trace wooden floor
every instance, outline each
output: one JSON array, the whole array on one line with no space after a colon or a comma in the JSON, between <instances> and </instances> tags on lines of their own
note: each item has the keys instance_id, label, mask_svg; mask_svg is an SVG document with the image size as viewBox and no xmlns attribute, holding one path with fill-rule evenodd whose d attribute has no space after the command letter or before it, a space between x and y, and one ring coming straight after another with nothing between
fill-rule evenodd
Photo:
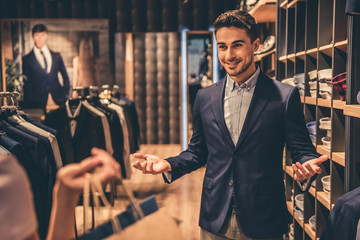
<instances>
[{"instance_id":1,"label":"wooden floor","mask_svg":"<svg viewBox=\"0 0 360 240\"><path fill-rule=\"evenodd\" d=\"M145 178L155 183L155 191L142 192L142 194L148 195L149 194L154 193L159 205L167 210L172 217L176 219L185 239L190 240L198 240L200 234L198 225L199 217L200 203L203 177L205 172L205 168L201 168L196 171L182 177L171 184L165 184L161 175L144 175L139 178ZM181 145L143 145L139 152L156 155L163 158L178 155L181 151ZM135 169L132 178L133 179L139 177L139 173L143 174Z\"/></svg>"}]
</instances>

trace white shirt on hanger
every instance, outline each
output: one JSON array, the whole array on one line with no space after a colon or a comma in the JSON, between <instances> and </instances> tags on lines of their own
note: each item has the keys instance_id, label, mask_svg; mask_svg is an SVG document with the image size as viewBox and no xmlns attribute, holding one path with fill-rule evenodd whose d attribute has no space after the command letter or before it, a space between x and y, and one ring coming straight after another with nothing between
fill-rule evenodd
<instances>
[{"instance_id":1,"label":"white shirt on hanger","mask_svg":"<svg viewBox=\"0 0 360 240\"><path fill-rule=\"evenodd\" d=\"M84 102L83 100L83 105L89 110L98 116L102 118L101 119L103 125L105 140L106 151L110 154L112 155L114 152L112 145L112 143L110 129L109 123L107 118L104 113L103 113L90 104L85 100Z\"/></svg>"}]
</instances>

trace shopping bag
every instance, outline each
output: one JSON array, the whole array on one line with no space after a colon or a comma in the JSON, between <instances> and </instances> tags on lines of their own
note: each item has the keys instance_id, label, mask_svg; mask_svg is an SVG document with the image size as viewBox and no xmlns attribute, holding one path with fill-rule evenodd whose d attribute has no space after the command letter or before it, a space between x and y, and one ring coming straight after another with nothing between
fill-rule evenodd
<instances>
[{"instance_id":1,"label":"shopping bag","mask_svg":"<svg viewBox=\"0 0 360 240\"><path fill-rule=\"evenodd\" d=\"M90 178L86 181L84 189L84 227L85 233L77 239L91 240L94 239L103 239L107 237L110 239L130 239L134 240L139 239L164 239L182 240L183 239L180 231L174 219L163 209L158 210L158 208L155 197L153 196L146 199L140 203L136 200L132 192L127 189L125 185L120 181L130 202L130 204L124 212L116 216L113 215L114 211L111 211L112 207L107 200L105 196L99 179L95 171ZM85 214L89 208L90 196L90 188L93 196L93 201L95 206L100 206L100 198L108 211L108 222L97 227L91 231L88 231L90 223L85 220L89 218Z\"/></svg>"},{"instance_id":2,"label":"shopping bag","mask_svg":"<svg viewBox=\"0 0 360 240\"><path fill-rule=\"evenodd\" d=\"M127 227L120 230L119 232L112 235L105 240L147 240L151 239L158 240L183 240L182 234L175 221L166 211L163 207L157 211L146 216L140 219L133 224Z\"/></svg>"}]
</instances>

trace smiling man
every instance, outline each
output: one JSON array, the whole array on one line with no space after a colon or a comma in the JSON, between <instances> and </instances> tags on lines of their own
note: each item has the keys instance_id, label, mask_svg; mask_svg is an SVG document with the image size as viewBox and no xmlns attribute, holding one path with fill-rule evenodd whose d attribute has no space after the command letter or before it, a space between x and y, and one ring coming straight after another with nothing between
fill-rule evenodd
<instances>
[{"instance_id":1,"label":"smiling man","mask_svg":"<svg viewBox=\"0 0 360 240\"><path fill-rule=\"evenodd\" d=\"M255 65L254 52L258 50L260 42L256 30L256 23L253 17L244 11L235 10L221 14L214 23L220 63L227 72L227 76L212 86L199 90L194 104L193 123L193 134L188 148L178 156L164 159L151 155L133 154L137 158L146 160L134 163L134 167L146 173L156 174L163 173L165 181L169 183L188 173L206 165L206 170L203 186L199 224L201 228L201 240L239 239L243 240L254 239L282 239L282 235L287 232L288 214L285 200L282 163L283 149L285 143L291 154L296 180L306 180L321 172L320 164L328 159L326 155L319 158L311 141L306 127L298 89L269 78Z\"/></svg>"}]
</instances>

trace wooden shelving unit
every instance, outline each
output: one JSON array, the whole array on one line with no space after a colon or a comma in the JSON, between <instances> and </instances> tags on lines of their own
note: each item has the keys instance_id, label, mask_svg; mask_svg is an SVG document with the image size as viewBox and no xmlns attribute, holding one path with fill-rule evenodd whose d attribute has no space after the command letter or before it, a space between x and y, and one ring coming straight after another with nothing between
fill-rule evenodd
<instances>
[{"instance_id":1,"label":"wooden shelving unit","mask_svg":"<svg viewBox=\"0 0 360 240\"><path fill-rule=\"evenodd\" d=\"M309 96L305 96L305 103L308 104L312 105L316 105L317 99Z\"/></svg>"},{"instance_id":2,"label":"wooden shelving unit","mask_svg":"<svg viewBox=\"0 0 360 240\"><path fill-rule=\"evenodd\" d=\"M293 202L291 201L287 201L286 204L287 204L287 208L290 214L293 215L294 214L293 209Z\"/></svg>"},{"instance_id":3,"label":"wooden shelving unit","mask_svg":"<svg viewBox=\"0 0 360 240\"><path fill-rule=\"evenodd\" d=\"M337 163L344 167L345 167L345 152L333 152L332 155L332 160Z\"/></svg>"},{"instance_id":4,"label":"wooden shelving unit","mask_svg":"<svg viewBox=\"0 0 360 240\"><path fill-rule=\"evenodd\" d=\"M317 54L318 50L317 48L312 48L314 49L310 49L306 51L306 54L314 58L317 58Z\"/></svg>"},{"instance_id":5,"label":"wooden shelving unit","mask_svg":"<svg viewBox=\"0 0 360 240\"><path fill-rule=\"evenodd\" d=\"M337 100L333 100L333 108L337 109L341 109L344 110L345 105L345 101Z\"/></svg>"},{"instance_id":6,"label":"wooden shelving unit","mask_svg":"<svg viewBox=\"0 0 360 240\"><path fill-rule=\"evenodd\" d=\"M305 231L312 240L315 240L316 239L316 235L315 231L314 231L309 223L305 223L304 225L304 229Z\"/></svg>"},{"instance_id":7,"label":"wooden shelving unit","mask_svg":"<svg viewBox=\"0 0 360 240\"><path fill-rule=\"evenodd\" d=\"M343 52L347 52L347 46L348 42L347 40L343 40L343 41L338 42L334 44L334 48L335 47L343 51Z\"/></svg>"},{"instance_id":8,"label":"wooden shelving unit","mask_svg":"<svg viewBox=\"0 0 360 240\"><path fill-rule=\"evenodd\" d=\"M320 106L324 107L331 108L331 100L324 99L322 98L318 98L317 105Z\"/></svg>"},{"instance_id":9,"label":"wooden shelving unit","mask_svg":"<svg viewBox=\"0 0 360 240\"><path fill-rule=\"evenodd\" d=\"M305 103L305 96L300 96L301 103Z\"/></svg>"},{"instance_id":10,"label":"wooden shelving unit","mask_svg":"<svg viewBox=\"0 0 360 240\"><path fill-rule=\"evenodd\" d=\"M330 157L331 151L323 146L324 145L317 145L317 152L322 155L326 155Z\"/></svg>"},{"instance_id":11,"label":"wooden shelving unit","mask_svg":"<svg viewBox=\"0 0 360 240\"><path fill-rule=\"evenodd\" d=\"M257 55L255 55L255 62L261 61L263 58L271 54L274 54L276 50L277 49L273 49L265 53Z\"/></svg>"},{"instance_id":12,"label":"wooden shelving unit","mask_svg":"<svg viewBox=\"0 0 360 240\"><path fill-rule=\"evenodd\" d=\"M360 118L360 104L358 105L345 105L344 108L344 115L350 116L358 118Z\"/></svg>"},{"instance_id":13,"label":"wooden shelving unit","mask_svg":"<svg viewBox=\"0 0 360 240\"><path fill-rule=\"evenodd\" d=\"M332 56L332 52L333 44L327 44L329 45L321 46L319 49L319 51L325 53L326 55L331 57Z\"/></svg>"},{"instance_id":14,"label":"wooden shelving unit","mask_svg":"<svg viewBox=\"0 0 360 240\"><path fill-rule=\"evenodd\" d=\"M274 22L276 21L276 0L259 0L258 2L249 12L255 19L257 23Z\"/></svg>"},{"instance_id":15,"label":"wooden shelving unit","mask_svg":"<svg viewBox=\"0 0 360 240\"><path fill-rule=\"evenodd\" d=\"M316 197L316 189L314 187L310 187L309 189L309 193L314 197Z\"/></svg>"},{"instance_id":16,"label":"wooden shelving unit","mask_svg":"<svg viewBox=\"0 0 360 240\"><path fill-rule=\"evenodd\" d=\"M294 177L294 173L292 167L290 166L286 166L285 170L287 174L293 178Z\"/></svg>"},{"instance_id":17,"label":"wooden shelving unit","mask_svg":"<svg viewBox=\"0 0 360 240\"><path fill-rule=\"evenodd\" d=\"M328 193L326 193L323 191L318 191L317 194L317 198L329 211L331 208L330 200L329 198L327 194Z\"/></svg>"},{"instance_id":18,"label":"wooden shelving unit","mask_svg":"<svg viewBox=\"0 0 360 240\"><path fill-rule=\"evenodd\" d=\"M347 71L349 62L347 52L352 49L348 45L348 16L344 13L346 2L339 0L312 0L298 1L294 0L283 2L279 2L277 12L277 43L276 47L281 53L277 55L276 64L276 79L290 78L299 73L305 73L305 96L301 97L306 122L316 121L317 125L316 132L316 143L312 143L319 154L328 156L330 160L322 164L322 172L316 180L317 188L311 187L306 195L304 210L304 222L300 221L294 213L293 223L297 222L294 239L318 239L333 205L342 194L346 193L349 176L360 182L359 177L350 169L348 156L345 145L348 140L347 135L353 135L356 131L360 133L360 120L348 121L350 117L360 118L360 105L346 105L344 101L339 100L337 89L333 88L332 99L323 99L320 95L318 85L316 97L311 97L309 86L309 77L308 73L314 70L331 69L333 76ZM331 117L331 132L319 129L319 120L325 117ZM320 178L327 175L331 176L331 185L330 194L324 192ZM285 178L289 181L292 160L290 154L286 152L285 157ZM291 192L300 193L297 185L294 180L292 186L287 184L286 195L291 196ZM332 138L331 149L324 148L321 139L329 134ZM310 216L316 214L316 231L313 230L308 222ZM357 158L360 159L360 148L354 146ZM360 87L358 75L356 82L351 87ZM360 62L360 50L356 57L356 63ZM352 96L360 90L356 89L351 94L351 99L357 99ZM348 76L347 81L356 81ZM356 143L360 142L360 138L357 136ZM355 129L349 133L349 129ZM352 124L349 128L348 124Z\"/></svg>"},{"instance_id":19,"label":"wooden shelving unit","mask_svg":"<svg viewBox=\"0 0 360 240\"><path fill-rule=\"evenodd\" d=\"M280 4L280 7L283 8L287 8L288 0L286 0Z\"/></svg>"}]
</instances>

